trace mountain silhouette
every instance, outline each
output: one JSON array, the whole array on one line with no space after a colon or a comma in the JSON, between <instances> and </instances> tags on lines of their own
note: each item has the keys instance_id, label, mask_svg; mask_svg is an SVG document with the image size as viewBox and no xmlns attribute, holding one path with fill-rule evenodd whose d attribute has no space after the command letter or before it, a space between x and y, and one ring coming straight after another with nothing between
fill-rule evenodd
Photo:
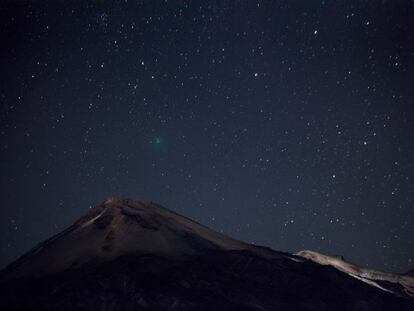
<instances>
[{"instance_id":1,"label":"mountain silhouette","mask_svg":"<svg viewBox=\"0 0 414 311\"><path fill-rule=\"evenodd\" d=\"M91 210L66 230L43 242L8 266L0 272L0 310L210 310L414 310L414 280L412 273L394 274L361 268L346 262L342 257L332 257L308 251L292 254L246 243L221 234L157 204L136 200L117 198L109 198Z\"/></svg>"}]
</instances>

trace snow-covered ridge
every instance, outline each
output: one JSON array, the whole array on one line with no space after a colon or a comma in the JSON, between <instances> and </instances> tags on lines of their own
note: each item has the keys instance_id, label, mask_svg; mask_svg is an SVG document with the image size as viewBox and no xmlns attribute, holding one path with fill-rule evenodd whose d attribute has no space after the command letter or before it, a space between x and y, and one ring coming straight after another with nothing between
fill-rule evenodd
<instances>
[{"instance_id":1,"label":"snow-covered ridge","mask_svg":"<svg viewBox=\"0 0 414 311\"><path fill-rule=\"evenodd\" d=\"M385 291L392 292L395 294L405 294L414 298L414 277L408 273L404 274L397 274L363 268L345 261L343 258L327 256L313 251L305 250L297 253L295 255L303 257L313 261L319 264L332 266L345 273L369 284Z\"/></svg>"}]
</instances>

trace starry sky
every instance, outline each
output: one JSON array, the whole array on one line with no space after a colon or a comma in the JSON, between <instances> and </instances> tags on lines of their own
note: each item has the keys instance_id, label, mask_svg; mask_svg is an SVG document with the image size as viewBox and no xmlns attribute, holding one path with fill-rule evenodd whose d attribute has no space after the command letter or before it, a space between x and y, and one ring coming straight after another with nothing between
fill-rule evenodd
<instances>
[{"instance_id":1,"label":"starry sky","mask_svg":"<svg viewBox=\"0 0 414 311\"><path fill-rule=\"evenodd\" d=\"M414 1L312 1L308 0L242 1L99 1L1 2L0 7L1 33L0 84L0 266L4 266L44 239L63 230L95 205L111 196L138 198L159 203L219 231L243 240L285 251L313 250L333 255L343 255L346 259L368 267L401 272L414 268L414 18Z\"/></svg>"}]
</instances>

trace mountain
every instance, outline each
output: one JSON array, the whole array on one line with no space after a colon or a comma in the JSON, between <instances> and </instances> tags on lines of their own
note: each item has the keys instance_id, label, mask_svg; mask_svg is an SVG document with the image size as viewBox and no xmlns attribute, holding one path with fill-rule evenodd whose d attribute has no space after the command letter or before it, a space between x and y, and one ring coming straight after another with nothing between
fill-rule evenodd
<instances>
[{"instance_id":1,"label":"mountain","mask_svg":"<svg viewBox=\"0 0 414 311\"><path fill-rule=\"evenodd\" d=\"M71 226L59 234L43 242L0 272L0 310L210 310L413 310L414 302L412 287L414 277L410 274L400 275L363 269L339 259L308 251L292 254L275 251L269 248L251 245L218 233L200 224L153 203L128 199L110 198L91 210Z\"/></svg>"}]
</instances>

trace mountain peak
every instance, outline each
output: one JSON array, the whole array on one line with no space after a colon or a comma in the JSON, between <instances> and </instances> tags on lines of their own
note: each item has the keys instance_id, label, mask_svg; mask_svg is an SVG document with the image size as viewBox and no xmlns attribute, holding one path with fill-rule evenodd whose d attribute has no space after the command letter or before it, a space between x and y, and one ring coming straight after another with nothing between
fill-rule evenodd
<instances>
[{"instance_id":1,"label":"mountain peak","mask_svg":"<svg viewBox=\"0 0 414 311\"><path fill-rule=\"evenodd\" d=\"M28 253L6 268L5 272L8 277L31 276L39 276L70 268L75 268L90 262L99 262L112 260L118 257L133 254L153 254L176 258L180 258L214 249L231 250L239 250L254 249L252 245L236 240L214 231L198 223L154 203L137 200L110 197L92 209L67 229L53 237L41 243ZM263 249L257 248L258 252L267 252Z\"/></svg>"}]
</instances>

